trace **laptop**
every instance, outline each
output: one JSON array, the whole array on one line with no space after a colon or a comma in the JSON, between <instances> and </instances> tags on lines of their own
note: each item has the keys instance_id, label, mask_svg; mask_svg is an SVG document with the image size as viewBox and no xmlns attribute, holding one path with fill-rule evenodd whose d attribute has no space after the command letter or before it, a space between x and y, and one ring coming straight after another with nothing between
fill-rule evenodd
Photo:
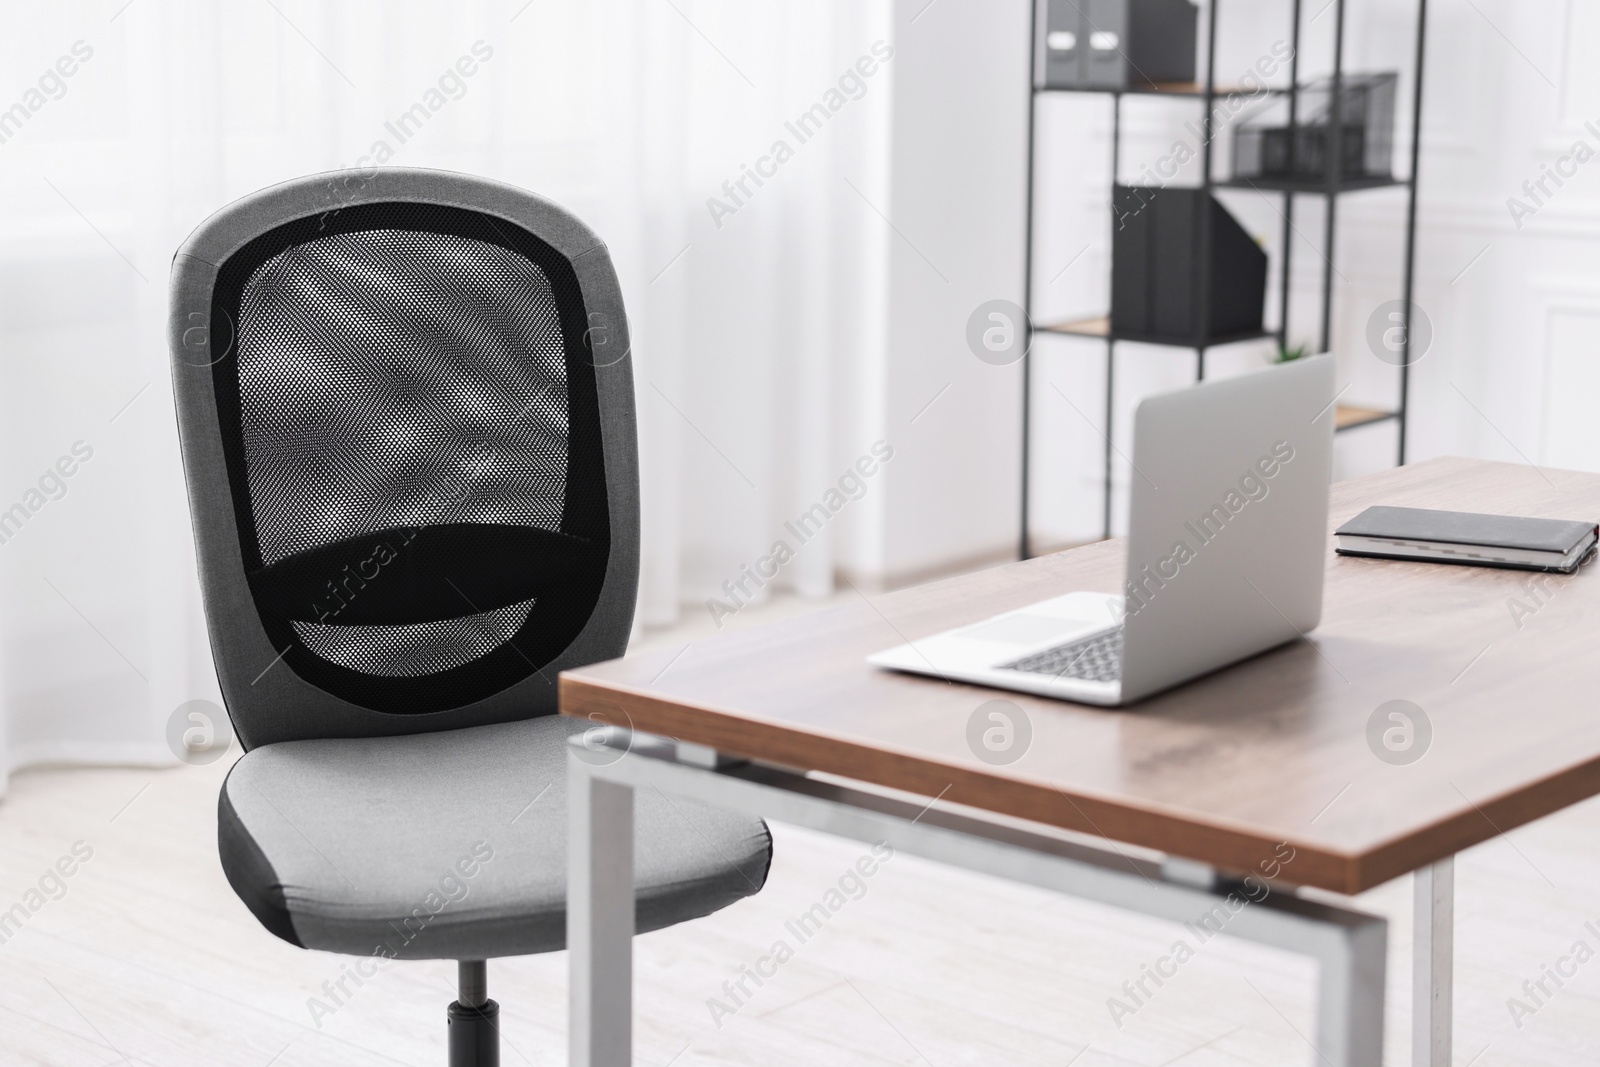
<instances>
[{"instance_id":1,"label":"laptop","mask_svg":"<svg viewBox=\"0 0 1600 1067\"><path fill-rule=\"evenodd\" d=\"M1146 399L1135 413L1127 562L1123 595L1076 591L874 654L867 661L879 667L1096 705L1123 706L1303 636L1320 623L1335 414L1335 362L1320 355Z\"/></svg>"}]
</instances>

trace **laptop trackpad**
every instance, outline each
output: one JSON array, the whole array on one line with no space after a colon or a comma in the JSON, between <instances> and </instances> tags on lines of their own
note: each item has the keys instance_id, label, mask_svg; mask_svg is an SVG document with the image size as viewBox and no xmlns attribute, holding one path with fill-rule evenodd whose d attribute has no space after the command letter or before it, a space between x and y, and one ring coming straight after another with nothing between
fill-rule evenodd
<instances>
[{"instance_id":1,"label":"laptop trackpad","mask_svg":"<svg viewBox=\"0 0 1600 1067\"><path fill-rule=\"evenodd\" d=\"M1020 613L1001 616L957 631L956 635L962 638L997 642L1022 646L1036 645L1057 638L1064 640L1100 627L1082 620Z\"/></svg>"}]
</instances>

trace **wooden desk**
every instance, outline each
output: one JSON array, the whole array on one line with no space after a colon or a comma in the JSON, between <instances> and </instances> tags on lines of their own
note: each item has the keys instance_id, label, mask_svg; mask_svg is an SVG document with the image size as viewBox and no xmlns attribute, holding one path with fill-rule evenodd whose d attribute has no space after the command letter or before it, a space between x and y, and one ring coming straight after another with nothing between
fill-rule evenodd
<instances>
[{"instance_id":1,"label":"wooden desk","mask_svg":"<svg viewBox=\"0 0 1600 1067\"><path fill-rule=\"evenodd\" d=\"M562 674L562 711L784 767L827 773L1147 847L1228 872L1257 871L1282 842L1295 850L1280 880L1352 894L1420 869L1418 904L1436 959L1431 988L1448 981L1449 859L1454 853L1600 792L1600 656L1591 652L1600 627L1600 583L1588 569L1571 578L1520 571L1336 557L1330 539L1324 616L1310 637L1125 709L1102 709L875 670L862 661L871 652L1070 591L1119 591L1124 548L1120 539L910 589L829 611ZM1590 520L1600 515L1600 476L1462 459L1437 459L1334 486L1329 531L1373 503ZM967 740L969 720L980 704L1009 699L1024 711L1032 739L1016 762L997 767L977 757ZM1433 731L1422 758L1399 766L1379 758L1369 741L1369 724L1380 705L1399 698L1421 707ZM1448 1039L1448 996L1429 1040Z\"/></svg>"}]
</instances>

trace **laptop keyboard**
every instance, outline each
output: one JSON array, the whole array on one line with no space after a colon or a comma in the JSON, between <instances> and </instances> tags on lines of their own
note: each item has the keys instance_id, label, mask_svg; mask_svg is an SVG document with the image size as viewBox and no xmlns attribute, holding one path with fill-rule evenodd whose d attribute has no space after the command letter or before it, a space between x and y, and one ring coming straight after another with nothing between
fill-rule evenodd
<instances>
[{"instance_id":1,"label":"laptop keyboard","mask_svg":"<svg viewBox=\"0 0 1600 1067\"><path fill-rule=\"evenodd\" d=\"M1118 628L1048 649L1012 663L1003 665L1002 669L1049 675L1054 677L1104 682L1120 681L1123 646L1123 629Z\"/></svg>"}]
</instances>

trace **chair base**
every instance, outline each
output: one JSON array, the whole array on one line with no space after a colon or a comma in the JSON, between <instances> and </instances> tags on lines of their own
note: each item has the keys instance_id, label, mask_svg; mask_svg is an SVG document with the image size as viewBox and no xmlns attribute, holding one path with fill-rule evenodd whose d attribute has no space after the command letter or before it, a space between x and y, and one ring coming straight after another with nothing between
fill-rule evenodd
<instances>
[{"instance_id":1,"label":"chair base","mask_svg":"<svg viewBox=\"0 0 1600 1067\"><path fill-rule=\"evenodd\" d=\"M451 1003L448 1009L448 1030L449 1067L499 1067L498 1004L493 1000L487 1000L479 1007L470 1007L458 1002Z\"/></svg>"}]
</instances>

